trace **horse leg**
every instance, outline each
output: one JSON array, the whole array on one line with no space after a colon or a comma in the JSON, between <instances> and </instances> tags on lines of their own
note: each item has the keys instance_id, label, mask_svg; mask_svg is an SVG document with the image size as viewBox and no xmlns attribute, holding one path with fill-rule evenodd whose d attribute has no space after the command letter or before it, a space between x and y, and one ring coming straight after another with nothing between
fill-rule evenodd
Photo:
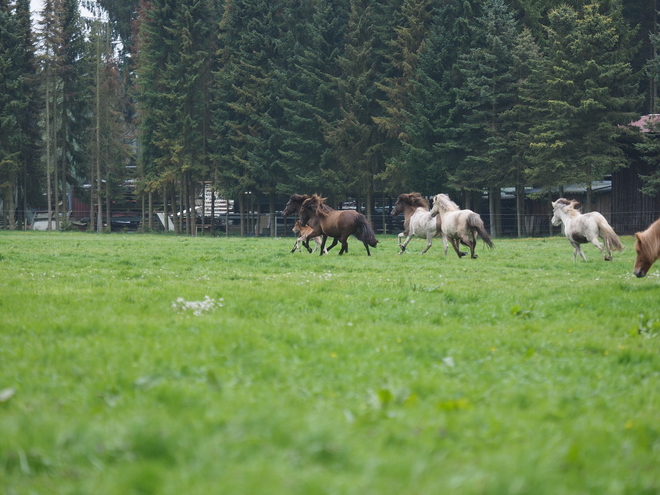
<instances>
[{"instance_id":1,"label":"horse leg","mask_svg":"<svg viewBox=\"0 0 660 495\"><path fill-rule=\"evenodd\" d=\"M442 239L444 250L444 255L446 256L448 252L448 245L447 236L444 234L442 234Z\"/></svg>"},{"instance_id":2,"label":"horse leg","mask_svg":"<svg viewBox=\"0 0 660 495\"><path fill-rule=\"evenodd\" d=\"M574 262L578 261L577 260L577 255L579 254L585 262L586 261L587 261L586 257L581 248L579 243L571 241L571 242L574 247Z\"/></svg>"},{"instance_id":3,"label":"horse leg","mask_svg":"<svg viewBox=\"0 0 660 495\"><path fill-rule=\"evenodd\" d=\"M326 249L325 250L326 255L333 247L337 245L338 241L338 239L337 238L333 238L333 241L330 246ZM324 235L324 239L327 239L327 236Z\"/></svg>"},{"instance_id":4,"label":"horse leg","mask_svg":"<svg viewBox=\"0 0 660 495\"><path fill-rule=\"evenodd\" d=\"M607 243L604 243L604 244L599 241L597 237L594 237L591 241L595 246L599 248L602 254L605 261L612 261L612 256L610 251L608 248Z\"/></svg>"},{"instance_id":5,"label":"horse leg","mask_svg":"<svg viewBox=\"0 0 660 495\"><path fill-rule=\"evenodd\" d=\"M413 237L413 235L414 234L408 233L406 239L401 247L402 248L399 254L402 254L405 250L407 246Z\"/></svg>"},{"instance_id":6,"label":"horse leg","mask_svg":"<svg viewBox=\"0 0 660 495\"><path fill-rule=\"evenodd\" d=\"M428 232L426 237L427 243L426 248L420 253L422 254L426 253L430 248L432 245L433 234L432 232Z\"/></svg>"},{"instance_id":7,"label":"horse leg","mask_svg":"<svg viewBox=\"0 0 660 495\"><path fill-rule=\"evenodd\" d=\"M291 252L292 253L296 252L296 250L300 250L299 245L301 238L299 237L296 241Z\"/></svg>"},{"instance_id":8,"label":"horse leg","mask_svg":"<svg viewBox=\"0 0 660 495\"><path fill-rule=\"evenodd\" d=\"M401 232L403 233L398 234L398 245L400 249L399 253L397 254L401 254L405 251L407 244L407 242L402 244L402 238L407 236L406 232Z\"/></svg>"},{"instance_id":9,"label":"horse leg","mask_svg":"<svg viewBox=\"0 0 660 495\"><path fill-rule=\"evenodd\" d=\"M327 235L323 234L322 239L322 241L320 251L320 256L324 254L324 252L328 252L325 250L325 246L327 239Z\"/></svg>"},{"instance_id":10,"label":"horse leg","mask_svg":"<svg viewBox=\"0 0 660 495\"><path fill-rule=\"evenodd\" d=\"M368 256L370 256L370 252L368 243L367 242L363 242L364 245L366 249Z\"/></svg>"},{"instance_id":11,"label":"horse leg","mask_svg":"<svg viewBox=\"0 0 660 495\"><path fill-rule=\"evenodd\" d=\"M477 259L478 257L474 252L476 245L476 240L474 240L474 236L471 236L470 233L463 235L462 237L462 241L470 250L470 255L472 259Z\"/></svg>"},{"instance_id":12,"label":"horse leg","mask_svg":"<svg viewBox=\"0 0 660 495\"><path fill-rule=\"evenodd\" d=\"M458 239L454 237L450 238L452 246L454 249L459 258L461 258L467 254L468 253L462 252L461 252L459 248L460 244Z\"/></svg>"}]
</instances>

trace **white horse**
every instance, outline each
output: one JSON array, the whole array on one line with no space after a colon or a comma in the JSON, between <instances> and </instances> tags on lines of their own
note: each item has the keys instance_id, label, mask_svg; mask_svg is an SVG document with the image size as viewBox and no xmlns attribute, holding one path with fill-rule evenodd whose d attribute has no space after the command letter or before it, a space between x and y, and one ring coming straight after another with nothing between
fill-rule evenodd
<instances>
[{"instance_id":1,"label":"white horse","mask_svg":"<svg viewBox=\"0 0 660 495\"><path fill-rule=\"evenodd\" d=\"M592 212L582 215L576 207L580 205L577 201L561 198L552 203L554 213L552 219L552 225L557 226L563 223L566 236L574 248L574 262L579 254L585 262L587 258L581 249L580 244L592 243L601 250L605 261L612 261L611 250L622 251L623 247L617 235L604 217L599 212ZM604 244L599 241L598 236L602 239Z\"/></svg>"},{"instance_id":2,"label":"white horse","mask_svg":"<svg viewBox=\"0 0 660 495\"><path fill-rule=\"evenodd\" d=\"M414 236L426 239L427 245L421 254L425 253L431 248L433 236L442 235L440 217L433 218L429 210L429 202L418 193L404 193L399 196L391 213L392 216L396 216L403 212L404 216L404 231L398 235L398 243L400 250L399 254L402 254L410 241ZM446 256L448 246L446 238L443 236L444 251ZM406 237L405 242L401 243L404 237Z\"/></svg>"},{"instance_id":3,"label":"white horse","mask_svg":"<svg viewBox=\"0 0 660 495\"><path fill-rule=\"evenodd\" d=\"M430 213L434 217L440 214L443 235L448 238L457 254L460 258L468 254L459 250L459 244L461 243L469 247L471 258L476 259L477 255L474 252L478 237L482 238L489 248L493 248L493 244L489 235L485 229L483 222L478 214L468 209L461 210L457 204L450 200L448 196L444 194L439 194L434 197L434 202Z\"/></svg>"}]
</instances>

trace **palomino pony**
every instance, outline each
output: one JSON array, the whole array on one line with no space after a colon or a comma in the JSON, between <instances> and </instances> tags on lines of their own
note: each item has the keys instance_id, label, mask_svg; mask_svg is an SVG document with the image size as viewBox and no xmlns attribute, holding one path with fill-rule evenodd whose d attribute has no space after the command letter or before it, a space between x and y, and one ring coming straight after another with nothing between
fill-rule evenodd
<instances>
[{"instance_id":1,"label":"palomino pony","mask_svg":"<svg viewBox=\"0 0 660 495\"><path fill-rule=\"evenodd\" d=\"M563 223L566 236L574 248L574 262L579 254L585 262L587 258L581 249L580 245L590 242L600 249L605 261L612 261L611 251L622 251L623 247L617 235L604 217L599 212L592 212L583 214L575 207L580 205L575 199L570 201L564 198L560 198L552 204L554 212L552 219L552 225L557 226ZM599 241L598 236L602 239L604 244Z\"/></svg>"},{"instance_id":2,"label":"palomino pony","mask_svg":"<svg viewBox=\"0 0 660 495\"><path fill-rule=\"evenodd\" d=\"M426 247L421 254L426 253L432 245L433 236L442 235L441 226L441 217L437 216L433 218L429 210L429 202L418 193L404 193L399 196L391 213L392 216L396 216L403 212L404 216L404 231L398 235L398 243L400 250L399 254L403 253L411 239L415 236L421 238L425 238L427 242ZM447 249L447 241L445 237L442 237L446 255ZM405 242L402 242L403 237L406 237Z\"/></svg>"},{"instance_id":3,"label":"palomino pony","mask_svg":"<svg viewBox=\"0 0 660 495\"><path fill-rule=\"evenodd\" d=\"M364 215L354 210L334 210L324 203L325 199L315 194L304 202L300 210L301 225L309 225L314 219L318 219L323 235L320 255L323 255L327 237L333 237L334 241L328 250L341 241L342 247L338 255L348 251L348 245L347 240L350 235L354 235L358 240L362 241L367 251L368 256L370 256L369 246L376 247L377 243L373 229L371 225Z\"/></svg>"},{"instance_id":4,"label":"palomino pony","mask_svg":"<svg viewBox=\"0 0 660 495\"><path fill-rule=\"evenodd\" d=\"M636 239L635 248L637 255L633 273L639 278L646 276L653 263L660 257L660 219L658 219L643 232L639 232L635 234Z\"/></svg>"},{"instance_id":5,"label":"palomino pony","mask_svg":"<svg viewBox=\"0 0 660 495\"><path fill-rule=\"evenodd\" d=\"M291 251L292 253L299 249L299 244L301 244L311 253L316 252L316 248L313 252L308 242L310 238L314 239L318 247L322 242L322 233L318 220L312 222L307 226L303 228L297 220L292 232L300 232L301 234L296 241L292 250ZM282 216L287 217L293 213L300 214L300 210L303 202L307 199L311 197L307 195L293 194L290 198L282 212Z\"/></svg>"},{"instance_id":6,"label":"palomino pony","mask_svg":"<svg viewBox=\"0 0 660 495\"><path fill-rule=\"evenodd\" d=\"M476 259L477 255L474 252L477 242L478 236L481 237L489 248L493 248L493 244L489 235L485 229L483 222L478 214L469 209L461 210L456 203L450 200L448 196L444 194L439 194L434 197L434 202L430 213L434 217L440 214L442 231L444 236L449 239L456 253L460 258L468 254L459 250L459 244L461 243L469 247L471 258ZM445 246L445 255L447 250Z\"/></svg>"}]
</instances>

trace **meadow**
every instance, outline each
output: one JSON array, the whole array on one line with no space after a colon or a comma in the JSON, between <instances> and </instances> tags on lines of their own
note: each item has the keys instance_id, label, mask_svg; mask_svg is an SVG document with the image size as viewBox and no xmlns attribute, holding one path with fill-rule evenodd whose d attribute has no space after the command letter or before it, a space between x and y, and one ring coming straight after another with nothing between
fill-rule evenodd
<instances>
[{"instance_id":1,"label":"meadow","mask_svg":"<svg viewBox=\"0 0 660 495\"><path fill-rule=\"evenodd\" d=\"M572 248L565 238L494 239L495 249L488 251L480 241L475 260L444 256L439 239L423 257L424 240L411 241L406 254L397 256L396 236L379 236L380 243L368 258L362 245L352 238L345 256L289 253L294 239L181 237L161 235L12 232L0 231L0 494L394 494L660 494L660 266L655 266L644 280L633 277L633 237L622 237L625 250L606 263L593 245L583 248L589 261L573 263Z\"/></svg>"}]
</instances>

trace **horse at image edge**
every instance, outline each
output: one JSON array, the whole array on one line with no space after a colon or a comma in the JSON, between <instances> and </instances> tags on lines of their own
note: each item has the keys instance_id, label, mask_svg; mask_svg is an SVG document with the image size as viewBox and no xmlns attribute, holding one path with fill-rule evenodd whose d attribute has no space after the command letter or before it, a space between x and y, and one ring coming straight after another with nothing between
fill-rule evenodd
<instances>
[{"instance_id":1,"label":"horse at image edge","mask_svg":"<svg viewBox=\"0 0 660 495\"><path fill-rule=\"evenodd\" d=\"M634 274L639 278L646 276L649 270L654 263L660 256L660 219L658 219L644 231L635 233L636 240L635 247L637 255L633 271Z\"/></svg>"}]
</instances>

